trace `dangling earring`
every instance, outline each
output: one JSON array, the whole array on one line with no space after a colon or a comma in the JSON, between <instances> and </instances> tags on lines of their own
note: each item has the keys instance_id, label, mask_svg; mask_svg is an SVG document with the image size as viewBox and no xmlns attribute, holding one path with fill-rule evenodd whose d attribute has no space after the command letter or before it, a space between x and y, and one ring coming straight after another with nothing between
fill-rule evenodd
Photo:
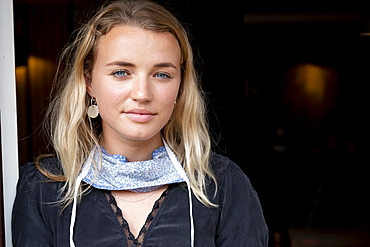
<instances>
[{"instance_id":1,"label":"dangling earring","mask_svg":"<svg viewBox=\"0 0 370 247\"><path fill-rule=\"evenodd\" d=\"M96 98L91 98L91 104L88 108L87 111L87 115L91 118L96 118L99 114L99 109L96 102Z\"/></svg>"}]
</instances>

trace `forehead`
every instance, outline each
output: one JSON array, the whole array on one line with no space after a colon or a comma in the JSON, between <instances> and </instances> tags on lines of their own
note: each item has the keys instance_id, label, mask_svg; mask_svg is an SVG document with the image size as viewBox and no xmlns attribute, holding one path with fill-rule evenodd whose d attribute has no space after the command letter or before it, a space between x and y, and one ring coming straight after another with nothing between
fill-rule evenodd
<instances>
[{"instance_id":1,"label":"forehead","mask_svg":"<svg viewBox=\"0 0 370 247\"><path fill-rule=\"evenodd\" d=\"M97 44L96 49L96 54L109 54L113 55L124 54L140 54L144 53L173 55L180 56L180 47L178 42L174 35L169 32L157 32L136 27L126 25L122 25L113 27L108 33L100 37Z\"/></svg>"}]
</instances>

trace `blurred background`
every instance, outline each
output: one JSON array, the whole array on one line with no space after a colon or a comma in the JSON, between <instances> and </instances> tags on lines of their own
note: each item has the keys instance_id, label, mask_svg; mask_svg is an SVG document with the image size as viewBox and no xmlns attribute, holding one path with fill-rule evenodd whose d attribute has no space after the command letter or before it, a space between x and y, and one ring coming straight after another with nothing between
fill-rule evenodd
<instances>
[{"instance_id":1,"label":"blurred background","mask_svg":"<svg viewBox=\"0 0 370 247\"><path fill-rule=\"evenodd\" d=\"M313 246L327 247L370 246L369 180L367 171L369 143L368 97L370 80L370 11L365 1L360 2L298 1L293 2L275 1L237 1L157 0L175 13L188 28L196 57L196 66L201 76L202 86L208 97L210 126L213 137L215 151L227 156L238 164L250 178L260 197L270 232L270 246L300 247ZM83 20L86 13L103 2L98 0L14 0L14 15L19 145L19 164L33 160L38 154L48 152L40 125L48 102L48 96L56 67L57 58L76 26Z\"/></svg>"}]
</instances>

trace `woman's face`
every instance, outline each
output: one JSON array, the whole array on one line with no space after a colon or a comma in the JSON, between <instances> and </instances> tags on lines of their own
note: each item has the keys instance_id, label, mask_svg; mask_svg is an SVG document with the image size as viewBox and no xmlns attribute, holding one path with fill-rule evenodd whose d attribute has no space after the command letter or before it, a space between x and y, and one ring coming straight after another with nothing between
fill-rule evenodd
<instances>
[{"instance_id":1,"label":"woman's face","mask_svg":"<svg viewBox=\"0 0 370 247\"><path fill-rule=\"evenodd\" d=\"M90 96L96 98L102 120L103 131L102 136L105 144L109 146L116 146L128 141L160 141L160 131L170 119L178 93L181 79L180 56L180 49L177 41L171 33L159 33L130 26L116 26L99 40L92 73L86 77L87 90Z\"/></svg>"}]
</instances>

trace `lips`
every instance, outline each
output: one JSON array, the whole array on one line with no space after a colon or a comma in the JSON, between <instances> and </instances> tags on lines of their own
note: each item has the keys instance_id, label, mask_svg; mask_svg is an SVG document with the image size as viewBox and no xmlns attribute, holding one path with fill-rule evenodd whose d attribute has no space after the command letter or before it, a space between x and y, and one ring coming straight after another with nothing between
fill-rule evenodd
<instances>
[{"instance_id":1,"label":"lips","mask_svg":"<svg viewBox=\"0 0 370 247\"><path fill-rule=\"evenodd\" d=\"M156 114L149 111L145 109L134 109L124 112L128 118L135 122L143 123L148 122L153 118Z\"/></svg>"}]
</instances>

